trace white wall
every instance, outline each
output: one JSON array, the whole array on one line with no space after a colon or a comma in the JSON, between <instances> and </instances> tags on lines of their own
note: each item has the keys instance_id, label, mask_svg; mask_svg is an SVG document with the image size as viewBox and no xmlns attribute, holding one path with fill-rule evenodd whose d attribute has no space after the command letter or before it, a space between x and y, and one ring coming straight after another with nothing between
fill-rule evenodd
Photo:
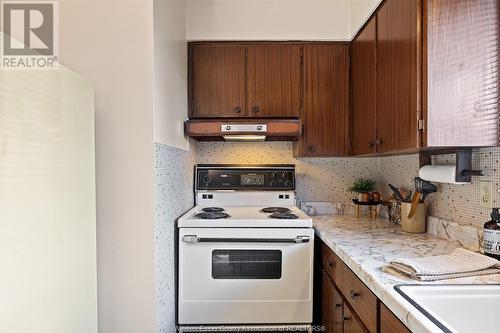
<instances>
[{"instance_id":1,"label":"white wall","mask_svg":"<svg viewBox=\"0 0 500 333\"><path fill-rule=\"evenodd\" d=\"M363 25L378 6L383 0L351 0L351 12L350 17L351 25L350 30L351 28L351 39L356 35Z\"/></svg>"},{"instance_id":2,"label":"white wall","mask_svg":"<svg viewBox=\"0 0 500 333\"><path fill-rule=\"evenodd\" d=\"M187 0L188 15L187 30L187 40L338 40L342 41L349 40L351 36L350 11L350 0Z\"/></svg>"},{"instance_id":3,"label":"white wall","mask_svg":"<svg viewBox=\"0 0 500 333\"><path fill-rule=\"evenodd\" d=\"M98 258L98 283L99 333L155 332L154 199L153 108L153 2L141 0L104 1L100 0L60 0L60 59L63 64L81 73L92 81L95 87L96 123L97 224Z\"/></svg>"},{"instance_id":4,"label":"white wall","mask_svg":"<svg viewBox=\"0 0 500 333\"><path fill-rule=\"evenodd\" d=\"M186 0L154 0L154 128L154 136L155 142L187 150L189 149L189 141L184 136L184 121L187 117L187 52L186 29Z\"/></svg>"},{"instance_id":5,"label":"white wall","mask_svg":"<svg viewBox=\"0 0 500 333\"><path fill-rule=\"evenodd\" d=\"M68 333L97 333L96 219L95 206L94 130L94 102L92 85L80 76L60 66L58 71L0 71L0 302L0 331L4 333L35 332Z\"/></svg>"}]
</instances>

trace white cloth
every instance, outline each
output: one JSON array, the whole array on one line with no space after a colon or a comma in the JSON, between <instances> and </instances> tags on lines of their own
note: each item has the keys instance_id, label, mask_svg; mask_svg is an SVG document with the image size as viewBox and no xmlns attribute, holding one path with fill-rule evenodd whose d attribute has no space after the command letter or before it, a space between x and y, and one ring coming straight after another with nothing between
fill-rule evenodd
<instances>
[{"instance_id":1,"label":"white cloth","mask_svg":"<svg viewBox=\"0 0 500 333\"><path fill-rule=\"evenodd\" d=\"M391 260L389 265L385 269L386 272L396 271L416 279L423 281L431 281L456 278L494 274L500 273L500 261L490 257L474 252L460 248L449 254L419 258L404 258Z\"/></svg>"}]
</instances>

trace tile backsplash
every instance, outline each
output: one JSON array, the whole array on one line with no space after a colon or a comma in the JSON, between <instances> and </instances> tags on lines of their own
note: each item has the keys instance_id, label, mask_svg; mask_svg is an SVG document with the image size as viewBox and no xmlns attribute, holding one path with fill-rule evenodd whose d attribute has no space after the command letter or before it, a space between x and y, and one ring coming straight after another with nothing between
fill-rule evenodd
<instances>
[{"instance_id":1,"label":"tile backsplash","mask_svg":"<svg viewBox=\"0 0 500 333\"><path fill-rule=\"evenodd\" d=\"M175 220L194 205L193 186L193 167L196 162L196 146L192 143L190 152L156 143L154 147L155 151L155 250L157 301L157 332L164 333L175 331L175 289L176 273L173 268L175 264Z\"/></svg>"},{"instance_id":2,"label":"tile backsplash","mask_svg":"<svg viewBox=\"0 0 500 333\"><path fill-rule=\"evenodd\" d=\"M359 159L355 158L328 158L295 159L292 154L292 142L241 143L198 143L197 163L256 164L296 164L296 190L299 201L330 201L345 202L350 200L352 196L347 189L355 179L362 176L376 178L378 174L378 164L376 158Z\"/></svg>"},{"instance_id":3,"label":"tile backsplash","mask_svg":"<svg viewBox=\"0 0 500 333\"><path fill-rule=\"evenodd\" d=\"M374 158L319 158L297 159L292 156L291 142L267 142L263 143L198 143L197 163L288 163L296 165L297 177L297 194L300 201L349 202L353 195L347 189L357 177L369 177L377 180L379 188L384 195L390 194L386 184L391 183L400 187L413 189L413 178L418 175L419 163L418 155L414 155ZM473 150L473 169L484 169L487 175L483 177L473 177L472 183L463 185L445 184L438 184L438 192L430 195L428 201L430 214L439 218L460 224L481 227L483 223L489 219L490 209L481 207L479 195L479 182L484 181L491 181L493 185L493 204L498 206L500 202L500 195L497 190L500 186L500 148L485 148ZM433 157L433 163L440 164L455 164L455 155L440 155Z\"/></svg>"},{"instance_id":4,"label":"tile backsplash","mask_svg":"<svg viewBox=\"0 0 500 333\"><path fill-rule=\"evenodd\" d=\"M473 150L473 169L483 169L487 174L483 177L472 177L472 183L459 185L453 184L435 183L438 187L438 192L430 195L428 200L429 206L429 214L436 217L450 221L456 222L462 225L471 225L480 228L490 217L491 209L480 206L480 194L479 190L481 181L491 181L493 185L493 190L492 197L494 206L498 206L500 196L498 192L500 181L500 148L483 148ZM413 179L418 173L419 166L418 155L407 155L409 156L388 157L380 158L379 163L379 183L384 184L391 183L403 187L412 187ZM433 157L433 164L455 164L455 154L451 155L439 155Z\"/></svg>"}]
</instances>

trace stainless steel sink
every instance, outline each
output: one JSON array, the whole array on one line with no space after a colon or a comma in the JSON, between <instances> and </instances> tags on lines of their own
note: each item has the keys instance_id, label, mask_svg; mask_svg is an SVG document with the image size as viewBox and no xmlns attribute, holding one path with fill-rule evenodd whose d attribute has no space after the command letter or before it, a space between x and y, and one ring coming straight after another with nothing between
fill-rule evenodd
<instances>
[{"instance_id":1,"label":"stainless steel sink","mask_svg":"<svg viewBox=\"0 0 500 333\"><path fill-rule=\"evenodd\" d=\"M442 285L438 284L426 285L401 285L395 286L396 290L422 313L444 332L463 333L496 333L500 332L500 285Z\"/></svg>"}]
</instances>

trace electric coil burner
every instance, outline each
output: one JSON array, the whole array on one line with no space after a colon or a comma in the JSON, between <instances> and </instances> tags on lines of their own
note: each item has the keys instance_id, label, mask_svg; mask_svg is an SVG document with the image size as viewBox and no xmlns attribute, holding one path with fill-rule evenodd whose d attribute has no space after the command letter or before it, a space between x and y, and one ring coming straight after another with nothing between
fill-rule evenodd
<instances>
[{"instance_id":1,"label":"electric coil burner","mask_svg":"<svg viewBox=\"0 0 500 333\"><path fill-rule=\"evenodd\" d=\"M203 210L201 211L210 213L223 212L224 210L224 208L220 207L205 207L201 209Z\"/></svg>"},{"instance_id":2,"label":"electric coil burner","mask_svg":"<svg viewBox=\"0 0 500 333\"><path fill-rule=\"evenodd\" d=\"M275 212L269 216L270 218L279 219L298 219L298 215L295 214L290 212Z\"/></svg>"},{"instance_id":3,"label":"electric coil burner","mask_svg":"<svg viewBox=\"0 0 500 333\"><path fill-rule=\"evenodd\" d=\"M291 212L289 208L283 207L267 207L260 210L260 211L264 213L287 213Z\"/></svg>"},{"instance_id":4,"label":"electric coil burner","mask_svg":"<svg viewBox=\"0 0 500 333\"><path fill-rule=\"evenodd\" d=\"M197 165L195 172L195 206L179 218L178 317L180 332L280 332L311 332L312 322L314 232L311 219L296 206L295 189L295 167L291 165Z\"/></svg>"},{"instance_id":5,"label":"electric coil burner","mask_svg":"<svg viewBox=\"0 0 500 333\"><path fill-rule=\"evenodd\" d=\"M205 212L202 212L195 214L195 218L200 219L225 219L230 217L230 215L224 212L209 212L203 211Z\"/></svg>"}]
</instances>

